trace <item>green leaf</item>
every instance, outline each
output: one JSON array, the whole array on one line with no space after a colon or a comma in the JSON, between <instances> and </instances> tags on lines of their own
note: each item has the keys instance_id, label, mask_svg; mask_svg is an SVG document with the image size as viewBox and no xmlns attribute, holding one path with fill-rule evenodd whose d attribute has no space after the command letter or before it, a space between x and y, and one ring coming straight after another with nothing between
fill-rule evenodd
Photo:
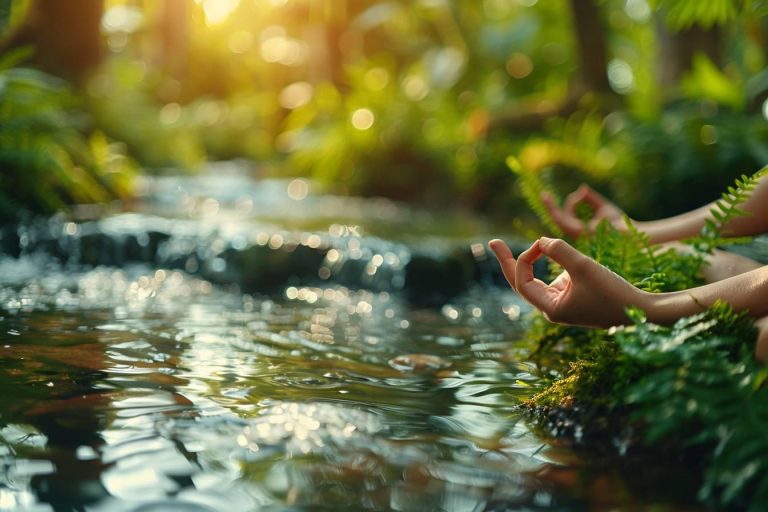
<instances>
[{"instance_id":1,"label":"green leaf","mask_svg":"<svg viewBox=\"0 0 768 512\"><path fill-rule=\"evenodd\" d=\"M709 99L737 110L742 110L745 104L744 87L741 81L728 76L718 69L716 65L704 54L698 54L694 56L691 70L680 82L681 89L687 97L699 99Z\"/></svg>"}]
</instances>

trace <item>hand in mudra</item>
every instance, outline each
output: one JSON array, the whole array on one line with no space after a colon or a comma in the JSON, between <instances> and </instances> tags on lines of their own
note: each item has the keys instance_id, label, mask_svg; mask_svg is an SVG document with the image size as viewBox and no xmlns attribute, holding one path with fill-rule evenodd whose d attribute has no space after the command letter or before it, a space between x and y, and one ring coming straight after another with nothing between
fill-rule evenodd
<instances>
[{"instance_id":1,"label":"hand in mudra","mask_svg":"<svg viewBox=\"0 0 768 512\"><path fill-rule=\"evenodd\" d=\"M543 194L541 198L556 224L562 229L564 234L572 238L578 238L585 229L592 232L601 221L606 220L619 229L623 228L625 214L619 207L586 185L581 185L578 189L567 196L562 207L558 206L552 196L547 193ZM585 223L577 214L577 207L581 204L586 204L594 211L590 220Z\"/></svg>"},{"instance_id":2,"label":"hand in mudra","mask_svg":"<svg viewBox=\"0 0 768 512\"><path fill-rule=\"evenodd\" d=\"M596 327L606 327L628 323L629 319L624 312L629 305L641 305L645 293L633 286L616 274L578 251L563 240L546 238L540 238L516 260L508 246L502 240L493 240L488 244L496 256L509 285L532 305L541 311L548 320L559 323ZM564 271L548 284L534 277L532 264L542 256L549 257L563 267Z\"/></svg>"}]
</instances>

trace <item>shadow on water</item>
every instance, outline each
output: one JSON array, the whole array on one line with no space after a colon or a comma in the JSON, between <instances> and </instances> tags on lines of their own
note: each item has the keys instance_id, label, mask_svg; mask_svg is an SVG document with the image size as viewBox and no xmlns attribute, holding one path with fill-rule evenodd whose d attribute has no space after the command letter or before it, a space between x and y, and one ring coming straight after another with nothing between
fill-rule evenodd
<instances>
[{"instance_id":1,"label":"shadow on water","mask_svg":"<svg viewBox=\"0 0 768 512\"><path fill-rule=\"evenodd\" d=\"M368 207L354 200L291 194L292 183L253 183L235 175L227 182L169 178L151 185L143 214L121 214L92 223L57 219L15 231L16 255L0 261L0 510L185 511L393 510L408 511L582 510L655 503L664 493L640 495L615 471L636 472L617 463L591 464L575 452L541 444L515 406L538 386L532 365L522 361L513 344L523 333L526 308L513 293L492 285L500 276L485 273L483 255L476 243L457 251L447 237L422 240L418 248L404 228L409 223L415 236L430 222L428 213L411 214L401 206L379 201ZM440 291L424 304L410 299L426 287ZM441 272L457 268L463 281L452 281ZM465 220L459 230L478 231L478 223ZM429 278L414 279L412 261L419 261L418 271ZM296 265L309 265L311 272L292 272ZM397 230L398 241L379 238Z\"/></svg>"}]
</instances>

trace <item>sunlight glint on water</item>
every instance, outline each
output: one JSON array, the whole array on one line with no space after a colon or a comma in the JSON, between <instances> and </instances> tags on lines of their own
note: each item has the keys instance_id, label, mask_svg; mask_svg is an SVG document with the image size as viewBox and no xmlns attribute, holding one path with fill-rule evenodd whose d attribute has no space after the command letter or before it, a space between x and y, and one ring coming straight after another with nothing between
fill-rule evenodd
<instances>
[{"instance_id":1,"label":"sunlight glint on water","mask_svg":"<svg viewBox=\"0 0 768 512\"><path fill-rule=\"evenodd\" d=\"M5 445L1 464L28 478L10 477L0 485L0 511L26 505L46 510L44 502L91 503L92 510L138 510L140 505L193 505L200 510L250 510L262 505L326 506L343 499L368 509L425 510L436 507L448 510L474 510L493 500L530 503L537 491L520 473L541 466L538 441L522 428L515 413L515 381L533 381L529 368L505 357L509 317L502 308L519 307L507 292L469 294L442 310L412 310L393 294L340 288L287 287L281 299L255 297L219 288L177 271L141 267L62 272L43 260L3 261L4 277L25 274L24 279L8 279L0 291L4 312L2 385L6 392L1 407ZM430 354L446 362L435 369L399 369L390 363L395 357L413 353ZM25 391L9 400L7 390L26 385Z\"/></svg>"}]
</instances>

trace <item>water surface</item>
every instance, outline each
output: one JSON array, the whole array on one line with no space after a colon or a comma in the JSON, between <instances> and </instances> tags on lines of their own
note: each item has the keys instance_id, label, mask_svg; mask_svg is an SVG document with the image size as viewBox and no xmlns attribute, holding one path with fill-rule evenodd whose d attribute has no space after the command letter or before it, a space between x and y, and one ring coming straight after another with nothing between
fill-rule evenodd
<instances>
[{"instance_id":1,"label":"water surface","mask_svg":"<svg viewBox=\"0 0 768 512\"><path fill-rule=\"evenodd\" d=\"M334 268L311 284L288 280L275 291L243 293L238 283L212 283L195 275L194 269L158 267L150 264L84 266L75 258L57 258L36 251L0 261L0 510L181 511L397 510L402 511L581 510L657 502L653 493L642 496L627 487L634 477L610 476L627 469L545 443L533 433L517 405L540 386L533 367L514 346L525 330L526 306L507 288L476 285L438 307L415 306L394 286L346 287L334 279ZM183 221L185 229L204 230L229 243L245 232L264 233L280 218L286 223L279 228L330 243L339 261L359 254L379 263L372 269L395 279L408 255L408 240L420 239L418 221L410 234L403 230L412 212L391 202L375 202L368 211L362 202L322 197L292 198L288 182L256 183L233 178L235 185L214 190L197 180L166 179L157 181L141 214L114 216L114 225ZM421 242L439 247L455 237L437 237ZM80 227L62 220L63 232L76 233ZM397 231L400 240L369 240ZM468 219L461 229L485 225Z\"/></svg>"}]
</instances>

